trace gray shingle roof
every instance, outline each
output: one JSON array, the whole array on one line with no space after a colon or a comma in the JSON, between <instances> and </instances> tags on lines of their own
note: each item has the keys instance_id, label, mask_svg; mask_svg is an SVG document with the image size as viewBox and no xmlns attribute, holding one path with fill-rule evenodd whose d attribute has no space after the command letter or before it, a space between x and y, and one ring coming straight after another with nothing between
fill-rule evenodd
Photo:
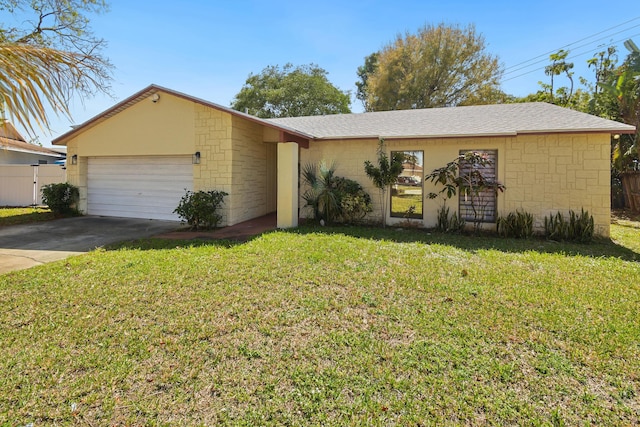
<instances>
[{"instance_id":1,"label":"gray shingle roof","mask_svg":"<svg viewBox=\"0 0 640 427\"><path fill-rule=\"evenodd\" d=\"M633 133L635 127L546 103L507 104L389 111L364 113L270 119L268 121L280 126L285 126L310 135L318 139L342 139L378 137L388 138L479 136L513 135L528 133L569 132L592 132Z\"/></svg>"}]
</instances>

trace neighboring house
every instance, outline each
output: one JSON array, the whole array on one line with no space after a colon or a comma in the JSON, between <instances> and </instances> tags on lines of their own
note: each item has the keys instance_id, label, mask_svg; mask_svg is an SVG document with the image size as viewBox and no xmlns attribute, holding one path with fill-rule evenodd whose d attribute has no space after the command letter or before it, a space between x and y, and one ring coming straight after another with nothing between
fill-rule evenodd
<instances>
[{"instance_id":1,"label":"neighboring house","mask_svg":"<svg viewBox=\"0 0 640 427\"><path fill-rule=\"evenodd\" d=\"M5 121L3 125L0 124L0 164L20 164L24 165L39 164L54 164L58 161L64 159L64 155L57 151L29 143L25 139L10 122Z\"/></svg>"},{"instance_id":2,"label":"neighboring house","mask_svg":"<svg viewBox=\"0 0 640 427\"><path fill-rule=\"evenodd\" d=\"M488 222L494 222L496 216L520 209L534 214L538 229L550 212L586 209L593 215L598 235L608 236L610 217L610 143L612 135L635 132L631 126L543 103L508 104L305 117L264 120L159 86L151 85L53 141L54 145L67 145L69 159L68 181L80 187L80 209L87 214L178 220L173 212L185 190L222 190L228 192L223 209L223 225L229 225L277 211L278 227L297 226L299 215L307 215L300 202L299 173L300 165L322 161L336 162L338 175L357 180L379 204L377 191L364 172L364 160L377 161L376 151L379 139L384 138L388 153L402 150L415 166L405 176L425 175L468 150L481 151L495 162L490 171L508 189L489 205ZM421 203L410 218L427 227L434 226L441 201L425 197L433 188L429 182L407 191L412 203ZM406 214L394 209L394 198L386 215L389 223L407 221ZM462 196L449 204L452 209L468 214L467 200ZM379 221L380 210L374 207L371 218Z\"/></svg>"},{"instance_id":3,"label":"neighboring house","mask_svg":"<svg viewBox=\"0 0 640 427\"><path fill-rule=\"evenodd\" d=\"M65 153L28 143L10 122L6 121L0 127L0 206L15 206L38 205L42 203L40 188L44 185L66 181L65 172L58 162L64 161Z\"/></svg>"}]
</instances>

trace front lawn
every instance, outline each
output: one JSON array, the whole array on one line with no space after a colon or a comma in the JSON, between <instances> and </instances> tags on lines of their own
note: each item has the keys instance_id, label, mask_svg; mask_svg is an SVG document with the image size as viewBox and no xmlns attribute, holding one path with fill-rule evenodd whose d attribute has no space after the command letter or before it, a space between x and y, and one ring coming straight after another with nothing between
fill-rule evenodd
<instances>
[{"instance_id":1,"label":"front lawn","mask_svg":"<svg viewBox=\"0 0 640 427\"><path fill-rule=\"evenodd\" d=\"M612 226L613 241L587 245L431 234L418 230L304 227L294 232L271 232L247 243L148 240L72 258L0 277L0 425L286 425L637 425L640 421L640 232L632 223Z\"/></svg>"}]
</instances>

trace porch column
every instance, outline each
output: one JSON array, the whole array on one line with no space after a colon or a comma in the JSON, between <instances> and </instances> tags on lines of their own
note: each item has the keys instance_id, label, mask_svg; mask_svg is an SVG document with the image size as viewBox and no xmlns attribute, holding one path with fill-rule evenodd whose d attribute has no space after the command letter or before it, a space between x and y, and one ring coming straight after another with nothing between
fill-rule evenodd
<instances>
[{"instance_id":1,"label":"porch column","mask_svg":"<svg viewBox=\"0 0 640 427\"><path fill-rule=\"evenodd\" d=\"M298 144L293 142L283 142L278 143L277 158L277 228L292 228L298 226L298 160L299 156L298 151Z\"/></svg>"}]
</instances>

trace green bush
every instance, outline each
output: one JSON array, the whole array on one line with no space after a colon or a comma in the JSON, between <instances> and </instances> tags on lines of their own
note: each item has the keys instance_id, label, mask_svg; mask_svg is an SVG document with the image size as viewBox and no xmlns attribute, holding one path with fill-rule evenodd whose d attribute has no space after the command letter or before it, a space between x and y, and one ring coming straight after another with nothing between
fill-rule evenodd
<instances>
[{"instance_id":1,"label":"green bush","mask_svg":"<svg viewBox=\"0 0 640 427\"><path fill-rule=\"evenodd\" d=\"M526 238L532 237L533 233L533 215L524 211L510 212L506 217L499 217L497 220L497 230L499 235L503 237Z\"/></svg>"},{"instance_id":2,"label":"green bush","mask_svg":"<svg viewBox=\"0 0 640 427\"><path fill-rule=\"evenodd\" d=\"M204 229L213 229L218 225L222 217L218 211L224 202L223 198L229 194L223 191L212 190L210 191L197 191L199 192L187 191L182 198L178 206L174 211L185 221L190 225L193 230Z\"/></svg>"},{"instance_id":3,"label":"green bush","mask_svg":"<svg viewBox=\"0 0 640 427\"><path fill-rule=\"evenodd\" d=\"M568 221L559 211L555 215L551 214L545 218L545 237L550 240L567 241L575 241L583 243L589 242L593 239L594 227L594 221L592 216L588 212L582 209L580 214L570 210Z\"/></svg>"},{"instance_id":4,"label":"green bush","mask_svg":"<svg viewBox=\"0 0 640 427\"><path fill-rule=\"evenodd\" d=\"M461 217L458 216L457 211L450 215L450 208L443 205L438 211L437 216L436 231L447 233L458 233L463 231L465 226L465 220Z\"/></svg>"},{"instance_id":5,"label":"green bush","mask_svg":"<svg viewBox=\"0 0 640 427\"><path fill-rule=\"evenodd\" d=\"M336 187L338 198L340 202L340 216L339 221L349 223L359 223L366 215L372 211L372 202L370 196L357 181L337 176L336 181Z\"/></svg>"},{"instance_id":6,"label":"green bush","mask_svg":"<svg viewBox=\"0 0 640 427\"><path fill-rule=\"evenodd\" d=\"M311 208L315 219L324 221L328 223L356 223L362 220L367 213L371 212L371 197L360 184L353 180L335 175L335 165L327 166L323 161L319 165L311 164L305 165L302 172L303 179L308 188L302 196L306 203L306 207Z\"/></svg>"},{"instance_id":7,"label":"green bush","mask_svg":"<svg viewBox=\"0 0 640 427\"><path fill-rule=\"evenodd\" d=\"M77 204L79 200L79 191L77 187L68 183L57 183L45 185L41 189L43 203L47 205L56 216L60 216L75 215L79 214L77 208Z\"/></svg>"}]
</instances>

